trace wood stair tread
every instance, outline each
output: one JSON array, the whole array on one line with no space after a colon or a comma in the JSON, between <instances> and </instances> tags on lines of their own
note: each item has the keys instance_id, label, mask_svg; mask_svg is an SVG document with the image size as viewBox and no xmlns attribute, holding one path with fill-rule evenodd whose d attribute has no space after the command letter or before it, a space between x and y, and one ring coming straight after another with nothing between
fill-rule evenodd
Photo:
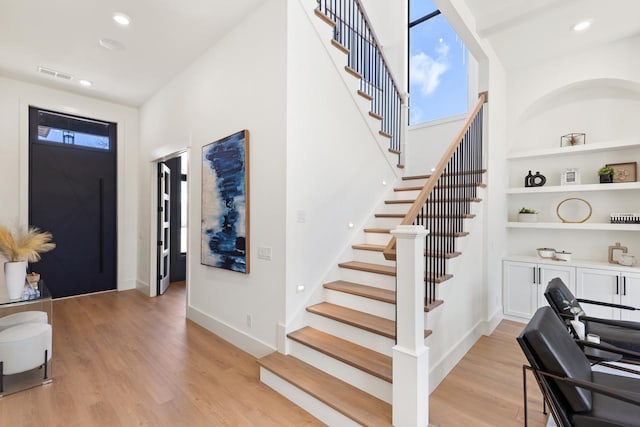
<instances>
[{"instance_id":1,"label":"wood stair tread","mask_svg":"<svg viewBox=\"0 0 640 427\"><path fill-rule=\"evenodd\" d=\"M395 304L396 298L395 291L360 284L346 281L340 280L324 284L324 288L333 290L354 295L392 304Z\"/></svg>"},{"instance_id":2,"label":"wood stair tread","mask_svg":"<svg viewBox=\"0 0 640 427\"><path fill-rule=\"evenodd\" d=\"M387 132L380 130L379 133L383 137L391 139L393 136ZM398 154L400 153L400 151L396 150L391 151ZM392 150L390 149L389 149L390 151Z\"/></svg>"},{"instance_id":3,"label":"wood stair tread","mask_svg":"<svg viewBox=\"0 0 640 427\"><path fill-rule=\"evenodd\" d=\"M424 311L427 312L433 311L434 309L438 307L444 303L444 301L440 300L433 300L430 304L426 305Z\"/></svg>"},{"instance_id":4,"label":"wood stair tread","mask_svg":"<svg viewBox=\"0 0 640 427\"><path fill-rule=\"evenodd\" d=\"M383 120L383 116L380 115L371 111L368 112L369 116L375 119L379 120Z\"/></svg>"},{"instance_id":5,"label":"wood stair tread","mask_svg":"<svg viewBox=\"0 0 640 427\"><path fill-rule=\"evenodd\" d=\"M425 255L431 258L443 258L450 259L455 258L461 255L461 252L453 251L455 252L428 251L430 252L425 251ZM392 256L391 260L396 260L396 251L397 250L393 249L389 252ZM378 249L372 249L356 248L355 246L365 246L363 245L355 245L354 244L354 249L360 249L367 250L378 251ZM386 246L379 245L370 245L373 246L381 246L383 252Z\"/></svg>"},{"instance_id":6,"label":"wood stair tread","mask_svg":"<svg viewBox=\"0 0 640 427\"><path fill-rule=\"evenodd\" d=\"M345 281L335 281L324 285L325 288L380 301L392 304L395 304L396 300L396 296L394 291L384 289ZM443 303L441 300L434 300L431 304L425 305L424 310L426 312L431 311Z\"/></svg>"},{"instance_id":7,"label":"wood stair tread","mask_svg":"<svg viewBox=\"0 0 640 427\"><path fill-rule=\"evenodd\" d=\"M307 311L343 323L347 324L372 333L392 339L395 339L395 322L391 320L360 311L354 310L327 302L323 302L306 308ZM425 338L431 334L431 330L425 330L424 333Z\"/></svg>"},{"instance_id":8,"label":"wood stair tread","mask_svg":"<svg viewBox=\"0 0 640 427\"><path fill-rule=\"evenodd\" d=\"M402 152L400 151L395 149L389 148L388 151L393 154L398 154L398 155ZM390 138L391 138L391 135L385 134L387 135L382 135L387 137Z\"/></svg>"},{"instance_id":9,"label":"wood stair tread","mask_svg":"<svg viewBox=\"0 0 640 427\"><path fill-rule=\"evenodd\" d=\"M386 246L385 245L367 244L355 244L351 246L353 247L351 248L358 250L364 250L378 252L383 252Z\"/></svg>"},{"instance_id":10,"label":"wood stair tread","mask_svg":"<svg viewBox=\"0 0 640 427\"><path fill-rule=\"evenodd\" d=\"M392 422L391 405L362 391L351 385L328 374L292 356L286 356L280 353L275 352L258 360L259 365L349 418L360 424L370 426L390 426Z\"/></svg>"},{"instance_id":11,"label":"wood stair tread","mask_svg":"<svg viewBox=\"0 0 640 427\"><path fill-rule=\"evenodd\" d=\"M344 268L362 271L379 274L390 276L396 276L396 267L392 266L370 263L358 261L350 261L348 262L340 263L338 267Z\"/></svg>"},{"instance_id":12,"label":"wood stair tread","mask_svg":"<svg viewBox=\"0 0 640 427\"><path fill-rule=\"evenodd\" d=\"M359 89L357 92L357 94L366 99L370 101L373 100L373 96L370 95L363 91Z\"/></svg>"},{"instance_id":13,"label":"wood stair tread","mask_svg":"<svg viewBox=\"0 0 640 427\"><path fill-rule=\"evenodd\" d=\"M314 11L315 15L321 19L321 20L327 24L332 27L335 27L336 25L335 21L334 21L318 9L314 9Z\"/></svg>"},{"instance_id":14,"label":"wood stair tread","mask_svg":"<svg viewBox=\"0 0 640 427\"><path fill-rule=\"evenodd\" d=\"M350 50L342 44L336 40L335 39L331 39L331 44L339 50L344 53L348 55L350 52Z\"/></svg>"},{"instance_id":15,"label":"wood stair tread","mask_svg":"<svg viewBox=\"0 0 640 427\"><path fill-rule=\"evenodd\" d=\"M446 218L453 219L457 218L470 219L475 218L476 214L451 214L441 215L429 214L427 215L418 215L418 218ZM404 218L407 214L399 213L379 213L374 215L377 218ZM367 231L372 229L364 229Z\"/></svg>"},{"instance_id":16,"label":"wood stair tread","mask_svg":"<svg viewBox=\"0 0 640 427\"><path fill-rule=\"evenodd\" d=\"M482 183L469 183L467 184L443 185L438 185L434 188L438 189L459 188L466 188L475 187L486 188L486 184ZM394 188L394 192L411 191L421 191L424 186L411 186L409 187L398 187Z\"/></svg>"},{"instance_id":17,"label":"wood stair tread","mask_svg":"<svg viewBox=\"0 0 640 427\"><path fill-rule=\"evenodd\" d=\"M479 169L481 170L476 170L470 171L460 172L452 174L443 174L443 176L456 176L474 174L482 174L486 173L487 169ZM404 180L427 179L431 177L431 174L423 174L425 175L420 175L408 176L402 177L402 180Z\"/></svg>"},{"instance_id":18,"label":"wood stair tread","mask_svg":"<svg viewBox=\"0 0 640 427\"><path fill-rule=\"evenodd\" d=\"M286 335L291 339L367 373L390 383L392 382L392 358L364 347L343 339L326 333L308 326Z\"/></svg>"},{"instance_id":19,"label":"wood stair tread","mask_svg":"<svg viewBox=\"0 0 640 427\"><path fill-rule=\"evenodd\" d=\"M365 227L364 232L369 233L388 234L390 233L390 229L380 228L366 228Z\"/></svg>"}]
</instances>

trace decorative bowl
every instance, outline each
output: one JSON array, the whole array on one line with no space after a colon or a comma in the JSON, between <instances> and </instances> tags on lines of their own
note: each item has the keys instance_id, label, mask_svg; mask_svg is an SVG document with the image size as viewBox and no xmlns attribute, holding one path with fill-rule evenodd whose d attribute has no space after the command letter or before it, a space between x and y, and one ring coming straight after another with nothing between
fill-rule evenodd
<instances>
[{"instance_id":1,"label":"decorative bowl","mask_svg":"<svg viewBox=\"0 0 640 427\"><path fill-rule=\"evenodd\" d=\"M551 248L537 248L536 250L539 257L544 258L552 258L554 257L556 252L555 249Z\"/></svg>"}]
</instances>

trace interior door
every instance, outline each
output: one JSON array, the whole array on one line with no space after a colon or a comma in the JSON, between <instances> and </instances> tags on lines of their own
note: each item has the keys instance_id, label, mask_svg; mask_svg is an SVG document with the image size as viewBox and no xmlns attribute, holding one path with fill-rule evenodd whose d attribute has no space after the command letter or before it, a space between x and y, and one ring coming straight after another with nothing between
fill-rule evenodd
<instances>
[{"instance_id":1,"label":"interior door","mask_svg":"<svg viewBox=\"0 0 640 427\"><path fill-rule=\"evenodd\" d=\"M52 251L44 254L39 262L31 265L31 269L39 273L55 298L116 289L117 250L116 233L116 124L101 122L49 112L31 107L30 112L29 180L29 224L52 233L56 248Z\"/></svg>"},{"instance_id":2,"label":"interior door","mask_svg":"<svg viewBox=\"0 0 640 427\"><path fill-rule=\"evenodd\" d=\"M157 289L158 295L164 294L170 285L170 222L171 212L170 208L171 196L171 170L167 165L161 162L158 166L158 241L157 261L158 269L158 280Z\"/></svg>"}]
</instances>

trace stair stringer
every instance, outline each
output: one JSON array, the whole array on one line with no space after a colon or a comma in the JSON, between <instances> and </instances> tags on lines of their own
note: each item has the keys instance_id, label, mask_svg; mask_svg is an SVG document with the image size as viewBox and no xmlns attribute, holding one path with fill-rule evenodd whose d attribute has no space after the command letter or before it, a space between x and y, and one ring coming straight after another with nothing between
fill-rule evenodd
<instances>
[{"instance_id":1,"label":"stair stringer","mask_svg":"<svg viewBox=\"0 0 640 427\"><path fill-rule=\"evenodd\" d=\"M333 36L333 28L315 14L317 0L299 0L298 2L304 11L326 51L331 58L336 70L341 77L355 104L357 105L363 119L367 124L372 136L375 140L378 147L385 156L390 166L394 168L397 176L401 176L402 172L397 168L399 155L389 152L389 140L378 133L381 130L380 121L370 116L371 106L371 102L365 99L356 92L360 89L360 80L344 70L347 63L347 55L332 44Z\"/></svg>"}]
</instances>

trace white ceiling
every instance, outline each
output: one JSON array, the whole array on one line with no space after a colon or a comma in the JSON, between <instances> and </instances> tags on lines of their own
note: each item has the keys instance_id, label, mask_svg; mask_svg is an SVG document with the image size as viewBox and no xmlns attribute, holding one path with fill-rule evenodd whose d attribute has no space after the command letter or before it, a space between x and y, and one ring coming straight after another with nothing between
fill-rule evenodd
<instances>
[{"instance_id":1,"label":"white ceiling","mask_svg":"<svg viewBox=\"0 0 640 427\"><path fill-rule=\"evenodd\" d=\"M0 0L0 74L134 106L140 105L229 31L247 15L267 0ZM476 19L476 31L491 42L506 68L520 67L640 33L640 0L465 0ZM38 73L38 65L74 76L75 80L70 82ZM108 51L98 44L100 37L122 42L127 48L122 51ZM112 21L112 12L124 12L132 18L132 24L125 29ZM574 33L570 29L573 24L584 19L593 19L593 28L583 33ZM78 84L79 79L88 79L95 84L87 89Z\"/></svg>"},{"instance_id":2,"label":"white ceiling","mask_svg":"<svg viewBox=\"0 0 640 427\"><path fill-rule=\"evenodd\" d=\"M0 74L134 106L140 105L223 36L253 10L266 0L4 0L0 0ZM68 82L56 77L45 76L37 71L38 65L74 76L74 81ZM102 37L122 42L126 48L122 51L110 51L100 46L98 42ZM113 12L123 12L132 18L131 26L124 28L119 26L112 19ZM93 81L93 88L83 88L78 83L79 78Z\"/></svg>"},{"instance_id":3,"label":"white ceiling","mask_svg":"<svg viewBox=\"0 0 640 427\"><path fill-rule=\"evenodd\" d=\"M512 68L523 67L539 61L551 59L635 35L640 34L640 0L465 0L476 20L476 30L480 36L489 40L505 67ZM571 30L573 25L584 20L591 20L594 24L586 31L578 33Z\"/></svg>"}]
</instances>

